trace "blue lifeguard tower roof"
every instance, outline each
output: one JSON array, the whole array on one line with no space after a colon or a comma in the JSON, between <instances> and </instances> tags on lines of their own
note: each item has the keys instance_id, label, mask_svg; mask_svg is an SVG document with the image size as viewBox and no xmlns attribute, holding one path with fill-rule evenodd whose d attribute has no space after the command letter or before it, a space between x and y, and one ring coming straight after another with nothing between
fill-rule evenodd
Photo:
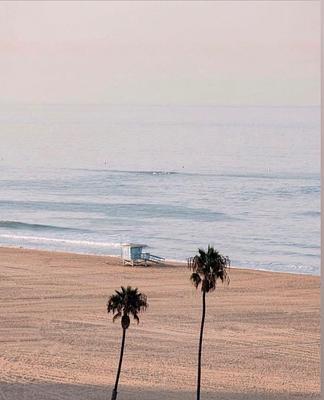
<instances>
[{"instance_id":1,"label":"blue lifeguard tower roof","mask_svg":"<svg viewBox=\"0 0 324 400\"><path fill-rule=\"evenodd\" d=\"M133 243L122 243L121 246L124 247L129 247L144 248L149 247L149 246L145 244Z\"/></svg>"}]
</instances>

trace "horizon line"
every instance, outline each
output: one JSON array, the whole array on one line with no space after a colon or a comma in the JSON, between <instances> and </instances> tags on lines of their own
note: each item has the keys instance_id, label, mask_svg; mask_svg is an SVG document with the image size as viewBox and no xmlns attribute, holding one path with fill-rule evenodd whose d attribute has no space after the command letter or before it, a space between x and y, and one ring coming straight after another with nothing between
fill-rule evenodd
<instances>
[{"instance_id":1,"label":"horizon line","mask_svg":"<svg viewBox=\"0 0 324 400\"><path fill-rule=\"evenodd\" d=\"M306 107L310 108L321 107L321 103L315 104L221 104L214 103L216 104L198 104L192 103L188 104L184 103L121 103L95 102L37 102L33 103L19 102L9 102L1 103L0 101L0 106L121 106L130 107L128 106L137 107L224 107L228 108L251 107L257 107L264 108L269 107L276 108L299 108Z\"/></svg>"}]
</instances>

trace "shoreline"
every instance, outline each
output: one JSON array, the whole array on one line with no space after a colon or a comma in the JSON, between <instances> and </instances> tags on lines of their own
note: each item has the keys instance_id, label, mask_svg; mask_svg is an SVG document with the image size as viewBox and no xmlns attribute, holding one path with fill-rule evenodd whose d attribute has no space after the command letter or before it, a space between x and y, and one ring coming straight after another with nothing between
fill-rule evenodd
<instances>
[{"instance_id":1,"label":"shoreline","mask_svg":"<svg viewBox=\"0 0 324 400\"><path fill-rule=\"evenodd\" d=\"M90 253L82 253L71 251L72 252L67 251L53 250L41 249L33 248L18 246L6 246L0 245L0 250L3 249L26 250L26 251L39 252L59 254L66 255L75 255L93 257L101 257L116 260L116 259L121 260L121 255L106 255ZM278 274L284 274L300 276L307 276L316 277L320 278L320 274L313 274L302 272L280 271L275 271L259 268L249 268L231 265L230 269L246 271L251 271L271 273ZM188 262L172 259L165 259L165 265L172 266L186 266Z\"/></svg>"}]
</instances>

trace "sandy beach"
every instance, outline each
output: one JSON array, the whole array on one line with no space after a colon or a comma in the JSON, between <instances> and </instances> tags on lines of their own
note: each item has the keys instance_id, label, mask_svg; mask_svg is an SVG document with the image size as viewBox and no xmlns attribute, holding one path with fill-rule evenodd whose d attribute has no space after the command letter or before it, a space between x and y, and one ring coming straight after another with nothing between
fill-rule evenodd
<instances>
[{"instance_id":1,"label":"sandy beach","mask_svg":"<svg viewBox=\"0 0 324 400\"><path fill-rule=\"evenodd\" d=\"M1 303L0 312L0 369L1 373L0 400L27 399L97 400L109 398L117 367L121 334L120 322L113 324L106 312L106 300L113 290L123 285L136 286L148 296L149 307L138 325L132 324L127 334L125 354L119 389L119 400L140 400L195 399L197 344L200 324L201 296L189 283L189 270L183 265L169 265L149 267L123 267L117 258L6 248L0 248ZM215 292L208 295L206 327L203 353L202 398L231 400L254 399L319 399L320 344L319 317L320 277L235 269L230 271L231 282L228 287L219 286Z\"/></svg>"}]
</instances>

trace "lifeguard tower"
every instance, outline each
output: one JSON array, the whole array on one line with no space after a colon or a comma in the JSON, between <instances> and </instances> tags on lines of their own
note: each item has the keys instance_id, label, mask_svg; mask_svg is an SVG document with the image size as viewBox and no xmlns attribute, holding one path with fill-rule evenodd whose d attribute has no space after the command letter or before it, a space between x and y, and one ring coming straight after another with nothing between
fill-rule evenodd
<instances>
[{"instance_id":1,"label":"lifeguard tower","mask_svg":"<svg viewBox=\"0 0 324 400\"><path fill-rule=\"evenodd\" d=\"M143 265L147 266L149 262L158 264L163 262L164 264L165 258L156 256L146 252L143 252L143 249L147 248L148 246L144 244L129 243L121 244L121 257L124 265L133 265L131 266L139 265Z\"/></svg>"}]
</instances>

